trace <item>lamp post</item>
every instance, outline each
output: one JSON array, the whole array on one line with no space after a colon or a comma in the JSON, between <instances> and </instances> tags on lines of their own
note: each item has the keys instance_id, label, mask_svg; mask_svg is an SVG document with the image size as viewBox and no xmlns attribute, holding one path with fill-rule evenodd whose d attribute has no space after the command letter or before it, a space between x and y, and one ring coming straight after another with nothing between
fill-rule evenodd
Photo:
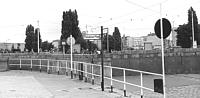
<instances>
[{"instance_id":1,"label":"lamp post","mask_svg":"<svg viewBox=\"0 0 200 98\"><path fill-rule=\"evenodd\" d=\"M39 25L39 20L37 21L38 25L38 29L37 38L37 46L38 48L37 49L39 54L39 36L40 32Z\"/></svg>"},{"instance_id":2,"label":"lamp post","mask_svg":"<svg viewBox=\"0 0 200 98\"><path fill-rule=\"evenodd\" d=\"M196 44L194 40L194 24L193 15L193 11L194 10L190 9L191 10L192 20L192 36L193 48L196 48Z\"/></svg>"}]
</instances>

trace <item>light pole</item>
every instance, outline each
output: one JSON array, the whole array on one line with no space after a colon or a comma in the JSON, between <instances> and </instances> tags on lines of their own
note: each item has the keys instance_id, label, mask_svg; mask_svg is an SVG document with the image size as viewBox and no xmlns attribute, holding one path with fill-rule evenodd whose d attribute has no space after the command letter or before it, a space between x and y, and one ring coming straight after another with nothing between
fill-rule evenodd
<instances>
[{"instance_id":1,"label":"light pole","mask_svg":"<svg viewBox=\"0 0 200 98\"><path fill-rule=\"evenodd\" d=\"M193 15L193 11L194 10L190 9L191 10L192 20L192 36L193 48L196 48L196 44L194 40L194 26Z\"/></svg>"},{"instance_id":2,"label":"light pole","mask_svg":"<svg viewBox=\"0 0 200 98\"><path fill-rule=\"evenodd\" d=\"M37 21L38 23L38 29L37 38L38 36L37 40L38 52L39 54L39 35L40 31L39 26L39 20Z\"/></svg>"}]
</instances>

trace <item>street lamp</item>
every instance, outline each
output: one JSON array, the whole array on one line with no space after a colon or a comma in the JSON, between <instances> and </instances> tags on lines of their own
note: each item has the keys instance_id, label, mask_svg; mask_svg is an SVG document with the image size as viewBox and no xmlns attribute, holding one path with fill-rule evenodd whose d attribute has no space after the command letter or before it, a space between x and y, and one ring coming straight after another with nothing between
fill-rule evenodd
<instances>
[{"instance_id":1,"label":"street lamp","mask_svg":"<svg viewBox=\"0 0 200 98\"><path fill-rule=\"evenodd\" d=\"M191 9L192 19L192 36L193 48L196 48L196 44L194 40L194 25L193 16L193 12L191 8L190 11Z\"/></svg>"}]
</instances>

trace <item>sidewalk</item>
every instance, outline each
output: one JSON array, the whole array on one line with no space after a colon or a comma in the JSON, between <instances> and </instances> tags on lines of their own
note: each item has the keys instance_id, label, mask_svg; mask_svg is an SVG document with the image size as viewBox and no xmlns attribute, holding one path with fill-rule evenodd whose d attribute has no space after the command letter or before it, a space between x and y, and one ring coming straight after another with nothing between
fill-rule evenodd
<instances>
[{"instance_id":1,"label":"sidewalk","mask_svg":"<svg viewBox=\"0 0 200 98\"><path fill-rule=\"evenodd\" d=\"M1 72L0 75L0 87L1 85L0 92L0 98L124 98L122 93L114 92L116 93L109 93L109 90L101 91L100 86L94 85L89 84L91 83L86 83L77 79L72 79L71 80L69 76L50 74L37 72L33 71L34 72L19 70L21 71L14 70L10 70L12 71ZM127 98L139 98L141 97L137 96L132 95Z\"/></svg>"}]
</instances>

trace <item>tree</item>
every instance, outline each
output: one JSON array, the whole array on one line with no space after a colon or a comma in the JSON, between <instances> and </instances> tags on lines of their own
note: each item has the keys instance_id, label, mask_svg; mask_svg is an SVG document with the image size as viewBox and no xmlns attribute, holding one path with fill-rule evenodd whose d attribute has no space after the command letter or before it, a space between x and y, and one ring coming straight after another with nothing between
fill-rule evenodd
<instances>
[{"instance_id":1,"label":"tree","mask_svg":"<svg viewBox=\"0 0 200 98\"><path fill-rule=\"evenodd\" d=\"M95 52L96 49L98 49L97 45L88 40L87 41L87 45L86 45L89 52Z\"/></svg>"},{"instance_id":2,"label":"tree","mask_svg":"<svg viewBox=\"0 0 200 98\"><path fill-rule=\"evenodd\" d=\"M109 48L109 52L111 52L111 50L114 50L114 39L112 35L108 35L108 40ZM103 39L103 48L104 50L107 49L107 36L104 36Z\"/></svg>"},{"instance_id":3,"label":"tree","mask_svg":"<svg viewBox=\"0 0 200 98\"><path fill-rule=\"evenodd\" d=\"M114 46L114 50L119 51L121 50L121 35L119 30L118 27L115 27L114 29L113 36Z\"/></svg>"},{"instance_id":4,"label":"tree","mask_svg":"<svg viewBox=\"0 0 200 98\"><path fill-rule=\"evenodd\" d=\"M44 43L43 41L41 47L42 51L52 51L50 50L54 48L54 47L51 42L50 44L48 41L44 41Z\"/></svg>"},{"instance_id":5,"label":"tree","mask_svg":"<svg viewBox=\"0 0 200 98\"><path fill-rule=\"evenodd\" d=\"M69 11L63 12L63 16L62 19L63 17L62 23L61 36L60 38L61 42L64 41L66 41L69 36L70 38L71 33L74 38L75 38L76 44L80 44L82 48L86 49L85 44L86 46L86 42L83 38L80 30L78 26L79 24L77 12L75 9L75 11L71 11L71 8ZM66 50L69 49L69 45L66 45L66 49L65 47ZM62 47L61 45L61 51L62 49L63 45Z\"/></svg>"},{"instance_id":6,"label":"tree","mask_svg":"<svg viewBox=\"0 0 200 98\"><path fill-rule=\"evenodd\" d=\"M34 41L34 28L31 24L27 26L26 29L26 36L25 43L25 47L28 51L28 52L32 51L33 47L34 43L33 45Z\"/></svg>"},{"instance_id":7,"label":"tree","mask_svg":"<svg viewBox=\"0 0 200 98\"><path fill-rule=\"evenodd\" d=\"M39 50L41 47L41 42L42 44L41 36L39 30L39 28L38 28L36 29L35 30L34 37L33 48L34 52L38 52L38 32L39 34Z\"/></svg>"},{"instance_id":8,"label":"tree","mask_svg":"<svg viewBox=\"0 0 200 98\"><path fill-rule=\"evenodd\" d=\"M189 32L189 28L190 28L188 24L183 24L185 25L181 25L177 28L176 33L177 31L177 45L182 47L183 48L191 48L192 46L192 35L190 31Z\"/></svg>"},{"instance_id":9,"label":"tree","mask_svg":"<svg viewBox=\"0 0 200 98\"><path fill-rule=\"evenodd\" d=\"M14 44L12 44L11 51L11 52L15 52L14 51L15 47L14 49Z\"/></svg>"},{"instance_id":10,"label":"tree","mask_svg":"<svg viewBox=\"0 0 200 98\"><path fill-rule=\"evenodd\" d=\"M200 33L199 35L200 32L198 32L198 19L196 15L196 11L194 11L194 10L191 6L190 9L188 11L188 21L189 29L188 27L189 31L189 33L190 31L192 35L192 16L193 16L193 20L194 32L194 40L197 41L197 45L200 45L200 40L197 39L200 39L200 35L199 37ZM193 15L192 15L192 14L193 14Z\"/></svg>"}]
</instances>

